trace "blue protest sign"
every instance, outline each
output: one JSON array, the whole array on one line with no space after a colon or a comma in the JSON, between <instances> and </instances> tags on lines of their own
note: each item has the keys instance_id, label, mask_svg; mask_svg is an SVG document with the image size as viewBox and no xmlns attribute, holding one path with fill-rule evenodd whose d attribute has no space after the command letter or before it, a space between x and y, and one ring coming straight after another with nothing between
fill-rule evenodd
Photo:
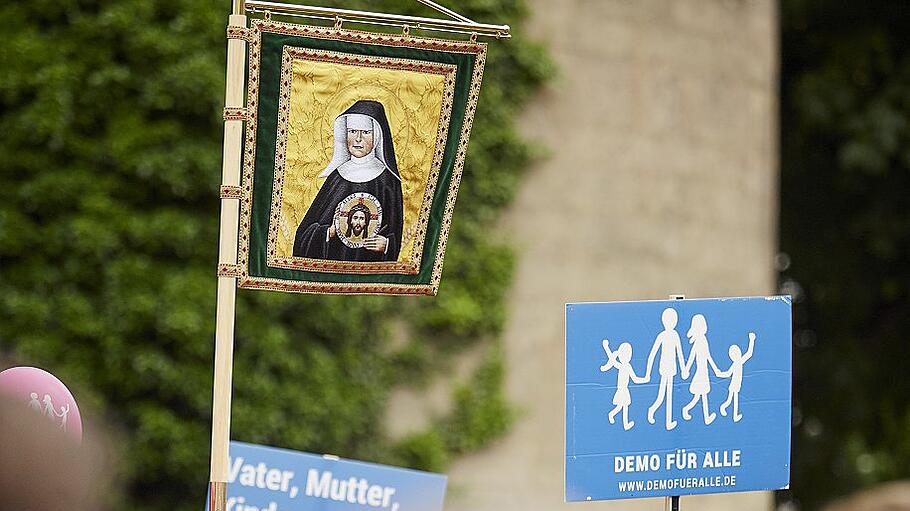
<instances>
[{"instance_id":1,"label":"blue protest sign","mask_svg":"<svg viewBox=\"0 0 910 511\"><path fill-rule=\"evenodd\" d=\"M230 445L230 464L226 511L442 511L447 478L442 475L311 454L232 441ZM207 498L206 511L210 510Z\"/></svg>"},{"instance_id":2,"label":"blue protest sign","mask_svg":"<svg viewBox=\"0 0 910 511\"><path fill-rule=\"evenodd\" d=\"M791 305L789 297L738 298L566 304L566 421L565 500L570 501L598 500L779 489L789 486L791 389Z\"/></svg>"}]
</instances>

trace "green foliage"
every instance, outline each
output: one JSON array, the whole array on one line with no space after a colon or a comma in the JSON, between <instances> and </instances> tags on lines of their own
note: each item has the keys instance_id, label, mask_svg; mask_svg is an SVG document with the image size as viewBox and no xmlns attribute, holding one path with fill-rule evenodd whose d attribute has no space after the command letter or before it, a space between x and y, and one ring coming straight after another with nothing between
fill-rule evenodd
<instances>
[{"instance_id":1,"label":"green foliage","mask_svg":"<svg viewBox=\"0 0 910 511\"><path fill-rule=\"evenodd\" d=\"M187 510L201 506L208 474L216 261L225 51L224 29L229 2L175 0L37 1L0 4L0 17L11 21L0 49L0 311L0 358L52 370L72 387L88 419L103 417L123 428L128 499L122 509ZM454 455L477 448L506 430L512 414L502 395L502 362L495 345L505 317L504 295L512 276L513 256L508 247L490 235L498 213L510 200L533 153L521 140L512 124L516 115L550 70L542 50L521 39L520 26L524 13L522 0L469 0L458 6L468 16L515 26L516 39L491 42L484 84L455 216L439 298L324 297L245 291L238 293L232 429L235 439L352 457L407 463L414 467L442 470ZM492 355L473 380L456 391L452 417L440 417L431 428L395 443L381 429L386 400L395 385L424 381L447 366L450 355L479 340L491 343ZM383 2L383 10L433 15L416 2ZM367 7L367 2L344 2L346 7Z\"/></svg>"},{"instance_id":2,"label":"green foliage","mask_svg":"<svg viewBox=\"0 0 910 511\"><path fill-rule=\"evenodd\" d=\"M443 471L452 456L477 449L506 432L517 414L507 401L503 392L504 369L502 355L498 348L492 353L476 371L471 383L459 386L454 393L454 406L449 415L440 419L435 426L425 431L410 435L401 441L392 455L399 464L423 467L428 470Z\"/></svg>"},{"instance_id":3,"label":"green foliage","mask_svg":"<svg viewBox=\"0 0 910 511\"><path fill-rule=\"evenodd\" d=\"M501 354L497 352L479 368L473 385L465 385L456 390L456 404L454 412L445 425L445 441L449 450L456 453L466 452L479 448L490 440L499 436L507 430L514 416L514 412L509 406L504 396L502 388L504 373Z\"/></svg>"},{"instance_id":4,"label":"green foliage","mask_svg":"<svg viewBox=\"0 0 910 511\"><path fill-rule=\"evenodd\" d=\"M795 337L796 358L792 497L805 509L815 509L831 498L879 481L910 477L910 375L906 362L910 304L910 129L910 8L901 2L827 2L819 0L791 0L783 3L782 150L782 193L781 244L793 263L783 276L787 288L797 290Z\"/></svg>"}]
</instances>

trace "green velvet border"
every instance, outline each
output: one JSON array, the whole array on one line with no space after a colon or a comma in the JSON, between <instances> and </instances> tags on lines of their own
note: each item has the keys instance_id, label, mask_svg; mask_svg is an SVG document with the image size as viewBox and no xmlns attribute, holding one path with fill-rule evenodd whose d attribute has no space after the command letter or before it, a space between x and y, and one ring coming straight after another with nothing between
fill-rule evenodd
<instances>
[{"instance_id":1,"label":"green velvet border","mask_svg":"<svg viewBox=\"0 0 910 511\"><path fill-rule=\"evenodd\" d=\"M476 55L444 52L415 48L373 45L326 39L293 36L262 32L258 117L250 235L250 245L248 273L252 277L323 283L350 283L431 284L434 263L436 259L446 203L453 174L457 150L462 131L474 68ZM431 210L419 273L415 275L389 274L345 274L292 270L267 266L268 223L269 223L274 175L279 92L283 49L285 45L364 55L411 59L457 65L453 105L444 154Z\"/></svg>"}]
</instances>

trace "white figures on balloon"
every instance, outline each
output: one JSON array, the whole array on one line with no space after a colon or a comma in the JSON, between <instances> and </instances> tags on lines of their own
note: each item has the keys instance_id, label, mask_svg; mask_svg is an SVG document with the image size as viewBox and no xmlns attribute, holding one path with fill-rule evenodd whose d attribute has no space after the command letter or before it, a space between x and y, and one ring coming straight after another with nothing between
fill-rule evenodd
<instances>
[{"instance_id":1,"label":"white figures on balloon","mask_svg":"<svg viewBox=\"0 0 910 511\"><path fill-rule=\"evenodd\" d=\"M68 403L60 407L58 412L49 393L45 394L43 398L44 407L42 408L41 402L39 402L37 393L31 391L28 406L32 412L41 414L56 425L65 432L67 431L67 423L70 407Z\"/></svg>"},{"instance_id":2,"label":"white figures on balloon","mask_svg":"<svg viewBox=\"0 0 910 511\"><path fill-rule=\"evenodd\" d=\"M38 399L38 394L35 392L31 392L30 395L29 407L33 412L40 413L42 412L41 402Z\"/></svg>"},{"instance_id":3,"label":"white figures on balloon","mask_svg":"<svg viewBox=\"0 0 910 511\"><path fill-rule=\"evenodd\" d=\"M69 411L69 404L65 404L65 405L61 407L59 413L55 412L55 415L61 419L59 426L65 433L67 429L67 418Z\"/></svg>"},{"instance_id":4,"label":"white figures on balloon","mask_svg":"<svg viewBox=\"0 0 910 511\"><path fill-rule=\"evenodd\" d=\"M49 394L45 394L43 400L45 406L44 409L44 415L48 418L52 420L56 419L56 414L54 406L52 400L51 396Z\"/></svg>"}]
</instances>

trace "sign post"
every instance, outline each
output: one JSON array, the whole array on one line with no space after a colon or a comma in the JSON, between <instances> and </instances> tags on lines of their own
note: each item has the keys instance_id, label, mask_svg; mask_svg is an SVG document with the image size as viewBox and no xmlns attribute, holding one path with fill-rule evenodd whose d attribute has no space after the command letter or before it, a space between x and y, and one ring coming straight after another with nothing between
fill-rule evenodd
<instances>
[{"instance_id":1,"label":"sign post","mask_svg":"<svg viewBox=\"0 0 910 511\"><path fill-rule=\"evenodd\" d=\"M680 495L783 489L789 486L791 354L791 306L789 297L761 297L687 300L566 304L566 429L565 500L574 501L666 497L667 508L678 509Z\"/></svg>"},{"instance_id":2,"label":"sign post","mask_svg":"<svg viewBox=\"0 0 910 511\"><path fill-rule=\"evenodd\" d=\"M680 501L680 496L676 495L677 496L665 497L665 511L679 511ZM681 300L685 299L685 295L680 294L676 295L671 294L669 297L670 300Z\"/></svg>"}]
</instances>

